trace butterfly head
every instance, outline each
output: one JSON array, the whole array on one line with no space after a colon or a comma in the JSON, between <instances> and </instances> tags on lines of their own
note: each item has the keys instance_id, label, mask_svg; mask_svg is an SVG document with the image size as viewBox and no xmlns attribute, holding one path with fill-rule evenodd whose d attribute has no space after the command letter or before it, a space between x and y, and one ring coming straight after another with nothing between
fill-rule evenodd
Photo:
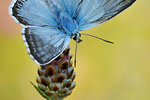
<instances>
[{"instance_id":1,"label":"butterfly head","mask_svg":"<svg viewBox=\"0 0 150 100\"><path fill-rule=\"evenodd\" d=\"M72 33L71 38L77 42L78 43L82 42L81 38L80 40L81 34L79 33L75 33L77 34L73 34Z\"/></svg>"}]
</instances>

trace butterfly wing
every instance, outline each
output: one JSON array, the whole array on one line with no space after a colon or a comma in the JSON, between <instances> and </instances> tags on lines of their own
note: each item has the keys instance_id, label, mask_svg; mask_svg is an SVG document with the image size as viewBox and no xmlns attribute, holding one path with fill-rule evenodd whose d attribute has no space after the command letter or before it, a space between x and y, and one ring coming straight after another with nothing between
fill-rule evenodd
<instances>
[{"instance_id":1,"label":"butterfly wing","mask_svg":"<svg viewBox=\"0 0 150 100\"><path fill-rule=\"evenodd\" d=\"M22 36L28 52L32 59L37 63L41 65L44 65L49 63L63 52L64 49L66 48L70 41L70 37L62 31L58 29L58 19L56 14L57 14L61 11L57 11L57 9L53 7L57 5L52 4L50 1L51 0L13 0L11 6L10 4L9 12L12 17L20 24L23 26L22 32Z\"/></svg>"},{"instance_id":2,"label":"butterfly wing","mask_svg":"<svg viewBox=\"0 0 150 100\"><path fill-rule=\"evenodd\" d=\"M67 12L67 14L69 14L72 18L76 17L78 13L76 12L80 4L83 0L55 0L62 8L63 10ZM89 1L90 1L91 0L89 0Z\"/></svg>"},{"instance_id":3,"label":"butterfly wing","mask_svg":"<svg viewBox=\"0 0 150 100\"><path fill-rule=\"evenodd\" d=\"M49 63L62 53L69 43L70 41L70 37L66 34L65 34L61 31L57 29L53 28L49 26L46 26L42 27L29 27L23 28L22 32L23 34L22 36L25 44L26 44L28 52L32 59L36 62L41 65L44 65Z\"/></svg>"},{"instance_id":4,"label":"butterfly wing","mask_svg":"<svg viewBox=\"0 0 150 100\"><path fill-rule=\"evenodd\" d=\"M112 18L127 8L135 2L135 0L58 0L63 9L74 19L76 19L76 21L78 24L80 29L78 30L83 30L91 28L100 24Z\"/></svg>"},{"instance_id":5,"label":"butterfly wing","mask_svg":"<svg viewBox=\"0 0 150 100\"><path fill-rule=\"evenodd\" d=\"M51 8L49 7L49 3L48 3L44 0L13 0L9 8L9 14L13 17L15 21L23 26L27 25L30 26L40 26L47 25L57 27L58 25L58 21L56 17L53 13Z\"/></svg>"},{"instance_id":6,"label":"butterfly wing","mask_svg":"<svg viewBox=\"0 0 150 100\"><path fill-rule=\"evenodd\" d=\"M76 20L79 24L80 30L83 30L91 28L100 24L112 18L127 8L135 2L135 0L83 0L83 1L79 6L77 11L78 13Z\"/></svg>"}]
</instances>

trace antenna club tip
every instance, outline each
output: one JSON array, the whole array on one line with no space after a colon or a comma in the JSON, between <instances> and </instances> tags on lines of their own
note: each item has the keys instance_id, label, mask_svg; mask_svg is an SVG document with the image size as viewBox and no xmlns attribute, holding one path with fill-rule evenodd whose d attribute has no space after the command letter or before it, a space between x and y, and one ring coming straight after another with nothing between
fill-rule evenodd
<instances>
[{"instance_id":1,"label":"antenna club tip","mask_svg":"<svg viewBox=\"0 0 150 100\"><path fill-rule=\"evenodd\" d=\"M114 42L110 42L108 43L114 44Z\"/></svg>"}]
</instances>

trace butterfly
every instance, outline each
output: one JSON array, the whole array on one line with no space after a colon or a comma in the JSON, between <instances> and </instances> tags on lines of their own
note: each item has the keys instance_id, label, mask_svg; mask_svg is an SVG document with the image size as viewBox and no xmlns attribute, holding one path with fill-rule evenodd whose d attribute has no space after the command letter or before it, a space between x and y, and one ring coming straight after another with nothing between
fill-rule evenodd
<instances>
[{"instance_id":1,"label":"butterfly","mask_svg":"<svg viewBox=\"0 0 150 100\"><path fill-rule=\"evenodd\" d=\"M23 26L22 31L22 37L25 44L27 48L27 50L30 56L37 64L41 65L45 65L49 63L61 54L70 42L70 39L74 39L77 43L81 42L80 36L82 35L78 32L80 31L88 29L94 27L103 23L112 18L133 4L136 0L13 0L10 6L9 7L9 13L16 22Z\"/></svg>"}]
</instances>

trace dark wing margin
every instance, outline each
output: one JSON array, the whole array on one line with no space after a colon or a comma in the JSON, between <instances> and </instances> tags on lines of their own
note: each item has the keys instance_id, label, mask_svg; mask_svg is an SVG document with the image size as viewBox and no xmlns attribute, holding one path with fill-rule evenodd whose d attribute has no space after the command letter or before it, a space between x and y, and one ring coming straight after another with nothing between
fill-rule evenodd
<instances>
[{"instance_id":1,"label":"dark wing margin","mask_svg":"<svg viewBox=\"0 0 150 100\"><path fill-rule=\"evenodd\" d=\"M61 54L68 45L70 41L70 37L62 32L56 29L51 28L48 26L44 26L46 27L27 27L22 29L22 37L25 44L27 48L27 50L30 56L37 64L41 65L45 65L49 63Z\"/></svg>"}]
</instances>

